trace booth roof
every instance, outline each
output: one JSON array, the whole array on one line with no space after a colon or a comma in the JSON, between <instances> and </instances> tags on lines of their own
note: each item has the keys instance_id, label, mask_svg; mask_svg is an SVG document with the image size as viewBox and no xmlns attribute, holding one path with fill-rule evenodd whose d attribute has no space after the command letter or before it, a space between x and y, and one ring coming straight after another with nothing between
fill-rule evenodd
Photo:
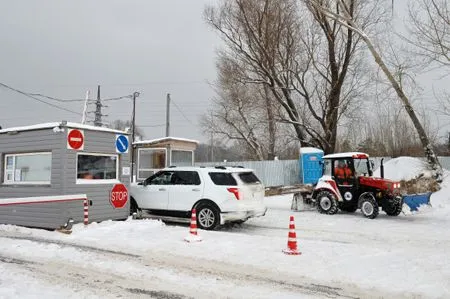
<instances>
[{"instance_id":1,"label":"booth roof","mask_svg":"<svg viewBox=\"0 0 450 299\"><path fill-rule=\"evenodd\" d=\"M135 142L132 144L139 145L152 144L162 142L173 141L177 141L194 143L198 144L200 142L196 140L186 139L187 138L168 137L164 137L162 138L155 139L149 140L144 140Z\"/></svg>"},{"instance_id":2,"label":"booth roof","mask_svg":"<svg viewBox=\"0 0 450 299\"><path fill-rule=\"evenodd\" d=\"M127 132L103 127L99 127L88 125L76 123L68 122L64 125L60 122L54 122L50 123L45 123L27 126L7 128L0 130L0 134L4 133L13 132L29 131L34 130L45 129L57 127L62 126L60 127L65 127L79 129L97 131L108 132L122 134L128 134Z\"/></svg>"}]
</instances>

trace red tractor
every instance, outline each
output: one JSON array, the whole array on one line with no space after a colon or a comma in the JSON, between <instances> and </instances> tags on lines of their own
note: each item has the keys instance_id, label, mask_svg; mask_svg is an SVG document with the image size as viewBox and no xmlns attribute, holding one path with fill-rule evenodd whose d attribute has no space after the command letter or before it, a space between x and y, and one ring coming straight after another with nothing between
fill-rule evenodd
<instances>
[{"instance_id":1,"label":"red tractor","mask_svg":"<svg viewBox=\"0 0 450 299\"><path fill-rule=\"evenodd\" d=\"M403 199L400 193L400 183L385 179L383 173L383 164L381 164L381 178L373 177L373 163L367 154L354 152L356 153L342 153L326 155L323 158L323 175L319 180L313 191L312 198L315 202L320 213L329 214L335 214L340 209L347 212L355 212L359 207L365 217L373 219L378 216L380 206L389 216L397 216L401 213L403 204Z\"/></svg>"}]
</instances>

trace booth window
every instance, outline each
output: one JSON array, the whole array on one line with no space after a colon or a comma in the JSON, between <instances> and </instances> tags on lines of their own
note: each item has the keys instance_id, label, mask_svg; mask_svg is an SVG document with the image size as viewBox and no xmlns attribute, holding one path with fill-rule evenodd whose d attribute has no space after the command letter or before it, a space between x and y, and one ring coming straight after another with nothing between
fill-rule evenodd
<instances>
[{"instance_id":1,"label":"booth window","mask_svg":"<svg viewBox=\"0 0 450 299\"><path fill-rule=\"evenodd\" d=\"M9 154L5 155L5 160L4 183L7 184L50 184L51 178L51 168L52 156L50 152L43 152L41 153Z\"/></svg>"},{"instance_id":2,"label":"booth window","mask_svg":"<svg viewBox=\"0 0 450 299\"><path fill-rule=\"evenodd\" d=\"M176 150L172 150L171 153L171 161L170 165L177 166L193 166L193 151Z\"/></svg>"},{"instance_id":3,"label":"booth window","mask_svg":"<svg viewBox=\"0 0 450 299\"><path fill-rule=\"evenodd\" d=\"M138 149L138 171L137 176L139 180L143 180L149 177L160 169L167 167L166 166L166 149L162 148L156 148L152 149Z\"/></svg>"},{"instance_id":4,"label":"booth window","mask_svg":"<svg viewBox=\"0 0 450 299\"><path fill-rule=\"evenodd\" d=\"M108 182L112 180L118 180L118 155L96 154L79 153L77 156L77 182L86 183L95 183Z\"/></svg>"}]
</instances>

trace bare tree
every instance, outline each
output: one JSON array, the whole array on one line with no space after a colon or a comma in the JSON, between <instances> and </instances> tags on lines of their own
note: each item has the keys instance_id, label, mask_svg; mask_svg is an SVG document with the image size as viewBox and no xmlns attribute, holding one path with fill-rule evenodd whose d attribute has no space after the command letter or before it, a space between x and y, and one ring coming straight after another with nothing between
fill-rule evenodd
<instances>
[{"instance_id":1,"label":"bare tree","mask_svg":"<svg viewBox=\"0 0 450 299\"><path fill-rule=\"evenodd\" d=\"M409 1L409 19L410 23L408 29L410 38L406 38L411 45L416 49L415 53L424 58L426 63L435 63L440 67L450 68L450 2L447 0L416 0L414 1Z\"/></svg>"},{"instance_id":2,"label":"bare tree","mask_svg":"<svg viewBox=\"0 0 450 299\"><path fill-rule=\"evenodd\" d=\"M271 94L263 85L246 84L242 82L242 66L236 61L222 53L217 64L218 72L218 79L215 87L217 96L215 100L216 105L211 112L206 115L203 122L207 131L224 138L234 141L235 145L241 147L245 152L249 152L249 158L258 160L273 159L275 154L276 132L276 126L274 116L274 109Z\"/></svg>"},{"instance_id":3,"label":"bare tree","mask_svg":"<svg viewBox=\"0 0 450 299\"><path fill-rule=\"evenodd\" d=\"M132 126L132 125L131 121L115 120L114 120L111 125L112 130L113 129L125 131L130 131ZM138 140L143 138L144 136L143 131L137 125L135 132L136 137Z\"/></svg>"},{"instance_id":4,"label":"bare tree","mask_svg":"<svg viewBox=\"0 0 450 299\"><path fill-rule=\"evenodd\" d=\"M395 78L393 74L385 63L379 52L370 38L352 17L351 12L351 8L342 0L334 0L335 5L340 8L338 12L329 9L329 5L324 5L322 0L309 0L310 3L319 10L323 12L329 18L337 21L342 25L353 31L363 39L374 59L389 81L403 105L417 132L429 164L432 170L434 170L438 179L442 179L442 168L432 147L430 140L409 99L399 83Z\"/></svg>"},{"instance_id":5,"label":"bare tree","mask_svg":"<svg viewBox=\"0 0 450 299\"><path fill-rule=\"evenodd\" d=\"M361 60L355 60L358 49L359 37L355 38L353 32L338 22L329 18L306 1L299 3L295 0L231 0L223 2L217 9L211 6L205 9L205 19L221 35L227 46L225 53L232 59L238 61L243 67L241 81L248 85L253 84L263 85L280 107L277 120L291 125L301 146L317 146L323 148L327 153L334 152L335 148L339 121L348 110L353 100L359 96L364 84ZM352 15L357 19L363 16L359 1L349 0ZM361 23L369 25L371 18L365 18Z\"/></svg>"},{"instance_id":6,"label":"bare tree","mask_svg":"<svg viewBox=\"0 0 450 299\"><path fill-rule=\"evenodd\" d=\"M416 0L409 3L409 18L408 29L409 37L404 37L414 49L413 53L422 58L425 65L425 69L430 69L430 66L436 66L444 70L447 75L450 74L450 2L447 0ZM444 115L450 116L450 94L444 91L434 94L440 105L439 112Z\"/></svg>"}]
</instances>

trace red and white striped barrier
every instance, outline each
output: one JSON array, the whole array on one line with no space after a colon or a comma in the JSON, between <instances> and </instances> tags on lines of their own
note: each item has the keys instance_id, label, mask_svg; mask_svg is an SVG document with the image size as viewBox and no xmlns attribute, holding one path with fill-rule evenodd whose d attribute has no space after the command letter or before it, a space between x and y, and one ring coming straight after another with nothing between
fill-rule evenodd
<instances>
[{"instance_id":1,"label":"red and white striped barrier","mask_svg":"<svg viewBox=\"0 0 450 299\"><path fill-rule=\"evenodd\" d=\"M83 201L84 209L84 224L87 225L89 221L88 218L88 210L89 202L86 194L76 194L74 195L47 196L32 197L16 198L0 199L0 206L27 205L36 204L57 203L77 201Z\"/></svg>"},{"instance_id":2,"label":"red and white striped barrier","mask_svg":"<svg viewBox=\"0 0 450 299\"><path fill-rule=\"evenodd\" d=\"M70 195L52 196L27 197L22 198L18 198L0 199L0 206L20 205L40 203L66 202L72 201L76 201L87 200L87 195L85 194L78 194L74 195Z\"/></svg>"},{"instance_id":3,"label":"red and white striped barrier","mask_svg":"<svg viewBox=\"0 0 450 299\"><path fill-rule=\"evenodd\" d=\"M89 202L87 198L85 198L84 201L84 225L88 225L89 221Z\"/></svg>"}]
</instances>

